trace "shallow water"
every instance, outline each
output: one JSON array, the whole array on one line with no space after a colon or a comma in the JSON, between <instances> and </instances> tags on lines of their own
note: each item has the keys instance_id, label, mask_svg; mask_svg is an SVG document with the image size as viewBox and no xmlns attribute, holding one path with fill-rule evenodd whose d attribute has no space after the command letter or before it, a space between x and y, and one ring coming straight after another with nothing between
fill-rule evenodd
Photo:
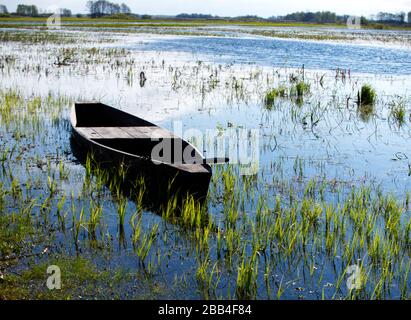
<instances>
[{"instance_id":1,"label":"shallow water","mask_svg":"<svg viewBox=\"0 0 411 320\"><path fill-rule=\"evenodd\" d=\"M378 47L370 45L361 45L334 43L320 43L316 42L259 38L230 38L208 37L180 37L178 38L154 41L148 43L143 48L150 51L169 51L190 53L205 57L206 61L218 63L242 63L283 68L300 68L303 64L307 69L322 70L334 70L338 68L350 70L357 73L362 73L396 75L411 75L411 50L385 47ZM140 49L141 45L128 47L132 49Z\"/></svg>"}]
</instances>

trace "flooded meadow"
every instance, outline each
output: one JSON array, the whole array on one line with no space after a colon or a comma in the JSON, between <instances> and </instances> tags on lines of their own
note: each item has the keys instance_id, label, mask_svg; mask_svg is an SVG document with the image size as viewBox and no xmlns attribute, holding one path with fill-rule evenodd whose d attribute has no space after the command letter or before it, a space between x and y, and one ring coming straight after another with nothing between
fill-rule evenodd
<instances>
[{"instance_id":1,"label":"flooded meadow","mask_svg":"<svg viewBox=\"0 0 411 320\"><path fill-rule=\"evenodd\" d=\"M411 185L411 64L410 31L403 31L217 26L176 27L164 26L107 28L98 31L96 26L82 26L54 30L6 28L0 30L0 298L109 299L410 299L411 211L410 207ZM216 140L209 141L205 132L213 132L220 142L232 134L246 131L245 149L258 148L250 172L234 162L212 166L213 173L206 200L200 202L188 196L181 202L171 193L162 204L153 204L144 178L130 181L124 168L101 168L89 154L84 160L78 156L73 145L69 110L75 101L98 101L145 119L175 132L189 141L208 156L229 157L230 146L216 147ZM60 266L62 275L62 291L51 291L46 288L47 268L52 265ZM193 135L193 129L205 135Z\"/></svg>"}]
</instances>

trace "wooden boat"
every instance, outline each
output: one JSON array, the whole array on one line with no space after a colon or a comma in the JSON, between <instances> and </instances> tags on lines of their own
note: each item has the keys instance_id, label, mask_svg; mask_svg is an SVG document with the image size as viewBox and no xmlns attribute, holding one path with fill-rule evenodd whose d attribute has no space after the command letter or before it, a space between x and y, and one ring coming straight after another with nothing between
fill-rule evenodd
<instances>
[{"instance_id":1,"label":"wooden boat","mask_svg":"<svg viewBox=\"0 0 411 320\"><path fill-rule=\"evenodd\" d=\"M166 185L168 181L172 181L176 189L207 194L212 172L211 168L202 155L194 146L175 135L171 132L145 120L122 111L100 103L77 103L72 106L71 117L71 122L74 141L81 150L92 154L101 164L112 166L120 163L127 166L127 172L137 176L142 174L150 179L156 186ZM159 148L160 143L164 146L171 146L153 155L153 148Z\"/></svg>"}]
</instances>

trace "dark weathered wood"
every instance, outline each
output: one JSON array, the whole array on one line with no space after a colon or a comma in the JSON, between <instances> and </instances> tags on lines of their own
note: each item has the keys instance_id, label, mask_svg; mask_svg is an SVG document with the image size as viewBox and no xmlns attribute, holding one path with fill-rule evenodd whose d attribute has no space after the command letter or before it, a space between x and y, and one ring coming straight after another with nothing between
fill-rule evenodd
<instances>
[{"instance_id":1,"label":"dark weathered wood","mask_svg":"<svg viewBox=\"0 0 411 320\"><path fill-rule=\"evenodd\" d=\"M162 139L177 138L172 132L156 126L141 126L139 127L121 127L121 129L127 132L137 139L145 138L152 139Z\"/></svg>"},{"instance_id":2,"label":"dark weathered wood","mask_svg":"<svg viewBox=\"0 0 411 320\"><path fill-rule=\"evenodd\" d=\"M167 130L157 127L153 126L149 127L140 127L77 127L77 129L83 133L91 139L97 138L104 139L172 139L177 138L174 134Z\"/></svg>"},{"instance_id":3,"label":"dark weathered wood","mask_svg":"<svg viewBox=\"0 0 411 320\"><path fill-rule=\"evenodd\" d=\"M81 104L75 104L72 109L71 120L72 126L78 140L89 149L98 150L101 155L106 154L105 160L112 161L116 158L127 160L128 163L140 163L143 161L149 161L154 166L153 169L163 172L169 172L172 176L179 172L187 174L192 178L196 179L195 183L201 183L203 177L204 183L209 183L211 176L211 167L205 162L204 158L192 145L178 137L168 130L159 127L145 120L99 103L83 103ZM173 145L182 145L182 151L187 148L191 148L193 152L192 156L195 160L195 164L185 163L181 163L182 156L178 157L174 160L167 162L163 160L151 158L151 150L160 139L172 139ZM174 149L173 149L169 159L175 158Z\"/></svg>"},{"instance_id":4,"label":"dark weathered wood","mask_svg":"<svg viewBox=\"0 0 411 320\"><path fill-rule=\"evenodd\" d=\"M97 138L102 139L103 137L99 134L92 128L86 127L78 127L75 129L86 137L90 139L95 139Z\"/></svg>"},{"instance_id":5,"label":"dark weathered wood","mask_svg":"<svg viewBox=\"0 0 411 320\"><path fill-rule=\"evenodd\" d=\"M150 136L145 133L145 132L140 129L142 127L122 127L122 129L128 133L134 137L132 138L139 139L150 139Z\"/></svg>"},{"instance_id":6,"label":"dark weathered wood","mask_svg":"<svg viewBox=\"0 0 411 320\"><path fill-rule=\"evenodd\" d=\"M125 131L120 128L122 127L93 127L92 129L99 134L102 138L107 139L133 139L134 137Z\"/></svg>"},{"instance_id":7,"label":"dark weathered wood","mask_svg":"<svg viewBox=\"0 0 411 320\"><path fill-rule=\"evenodd\" d=\"M171 164L170 166L174 167L179 170L185 171L191 173L206 173L210 172L207 169L207 168L200 164Z\"/></svg>"}]
</instances>

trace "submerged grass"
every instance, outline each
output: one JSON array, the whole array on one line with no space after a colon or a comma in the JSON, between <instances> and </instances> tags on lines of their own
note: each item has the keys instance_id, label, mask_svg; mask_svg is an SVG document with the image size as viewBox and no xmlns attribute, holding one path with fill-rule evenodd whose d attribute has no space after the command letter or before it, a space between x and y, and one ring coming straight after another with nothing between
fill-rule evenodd
<instances>
[{"instance_id":1,"label":"submerged grass","mask_svg":"<svg viewBox=\"0 0 411 320\"><path fill-rule=\"evenodd\" d=\"M390 117L400 126L401 126L405 123L406 119L406 112L405 101L401 100L397 102L392 102L390 105Z\"/></svg>"},{"instance_id":2,"label":"submerged grass","mask_svg":"<svg viewBox=\"0 0 411 320\"><path fill-rule=\"evenodd\" d=\"M366 84L361 87L361 90L357 97L359 97L358 102L361 107L374 106L376 102L376 92L374 88L370 85L368 84Z\"/></svg>"},{"instance_id":3,"label":"submerged grass","mask_svg":"<svg viewBox=\"0 0 411 320\"><path fill-rule=\"evenodd\" d=\"M118 286L132 280L135 276L122 270L101 270L91 261L82 257L73 258L59 257L54 258L49 258L44 262L34 264L17 274L8 274L3 277L0 289L0 298L8 300L36 299L47 300L68 300L91 299L99 298L104 299L120 298L122 295L127 296L127 293L121 294L117 291ZM61 289L57 290L49 290L46 285L47 279L50 275L47 272L49 266L58 266L61 272Z\"/></svg>"},{"instance_id":4,"label":"submerged grass","mask_svg":"<svg viewBox=\"0 0 411 320\"><path fill-rule=\"evenodd\" d=\"M266 92L264 99L264 106L270 111L273 107L277 98L285 98L290 97L296 99L297 104L302 104L304 97L310 93L310 89L311 85L307 82L302 80L298 80L298 77L294 79L293 76L290 81L289 87L283 83L276 88L272 89Z\"/></svg>"},{"instance_id":5,"label":"submerged grass","mask_svg":"<svg viewBox=\"0 0 411 320\"><path fill-rule=\"evenodd\" d=\"M287 87L283 85L282 85L277 88L272 89L267 92L264 99L265 105L268 109L271 109L275 102L276 98L283 98L287 97L289 93L287 92L289 91Z\"/></svg>"},{"instance_id":6,"label":"submerged grass","mask_svg":"<svg viewBox=\"0 0 411 320\"><path fill-rule=\"evenodd\" d=\"M8 208L0 215L1 260L34 254L24 252L28 248L39 248L44 242L43 235L44 227L55 228L72 239L72 244L78 253L89 250L110 250L112 237L117 237L122 246L127 246L126 239L131 236L134 251L147 275L152 277L165 258L163 253L157 251L168 242L167 231L170 227L166 221L170 222L195 246L192 253L199 263L195 275L205 297L216 298L220 296L250 299L261 297L264 291L270 296L292 295L293 290L282 270L282 263L289 264L292 269L301 268L306 269L310 275L311 281L318 282L318 288L325 284L323 278L316 270L317 259L323 259L325 266L337 262L343 268L327 274L327 282L333 281L335 288L325 293L327 298L361 297L366 298L382 298L388 293L386 288L395 284L403 289L402 296L407 294L408 278L398 278L410 262L407 249L410 243L411 219L404 203L389 195L384 195L369 188L353 188L347 195L339 195L337 203L329 203L321 197L324 185L315 179L304 182L303 164L297 165L295 172L304 187L301 191L284 187L281 192L258 194L257 198L249 192L252 180L240 179L237 169L228 167L215 171L213 179L218 189L210 195L207 206L202 205L193 198L188 198L181 204L173 197L162 207L161 214L166 224L154 223L149 227L145 226L143 215L146 189L144 180L137 179L133 193L123 194L120 186L127 178L127 171L114 168L114 173L98 166L91 155L85 162L83 191L81 195L67 197L61 193L62 182L70 179L60 161L56 162L54 174L49 160L43 176L47 178L44 188L49 191L40 196L35 193L30 184L24 184L15 178L4 179L12 174L2 175L3 183L0 189L0 206ZM359 258L364 275L361 292L348 292L344 287L347 266L355 265ZM26 102L16 93L8 93L6 101L15 101L15 105L30 105L27 110L48 110L46 100L35 98ZM105 226L104 201L116 203L119 232L114 232ZM8 286L2 292L3 297L10 298L29 295L33 297L49 297L45 292L35 290L15 292ZM51 298L71 297L78 298L76 288L81 288L83 284L74 282L69 291ZM9 125L26 118L8 115L7 107L2 109ZM210 203L221 204L220 213L209 214ZM254 203L255 215L246 215L245 203ZM54 225L52 217L54 209L55 202L59 218ZM10 164L10 152L5 152L4 163ZM298 293L308 289L305 282L300 284ZM104 274L97 273L93 281L104 279ZM72 213L72 223L66 221L67 211ZM271 275L280 273L283 280L279 281ZM35 280L33 272L24 276ZM27 246L26 240L38 245ZM19 284L15 278L10 283ZM4 270L11 270L9 263ZM135 205L129 202L129 196ZM25 199L30 194L34 195Z\"/></svg>"},{"instance_id":7,"label":"submerged grass","mask_svg":"<svg viewBox=\"0 0 411 320\"><path fill-rule=\"evenodd\" d=\"M74 44L83 42L81 37L75 36L69 34L61 33L57 33L45 31L40 31L36 30L32 32L24 32L6 31L2 30L4 31L0 31L0 43L15 42L25 43L33 45L58 44ZM0 24L0 30L2 27ZM10 25L7 26L10 27Z\"/></svg>"}]
</instances>

